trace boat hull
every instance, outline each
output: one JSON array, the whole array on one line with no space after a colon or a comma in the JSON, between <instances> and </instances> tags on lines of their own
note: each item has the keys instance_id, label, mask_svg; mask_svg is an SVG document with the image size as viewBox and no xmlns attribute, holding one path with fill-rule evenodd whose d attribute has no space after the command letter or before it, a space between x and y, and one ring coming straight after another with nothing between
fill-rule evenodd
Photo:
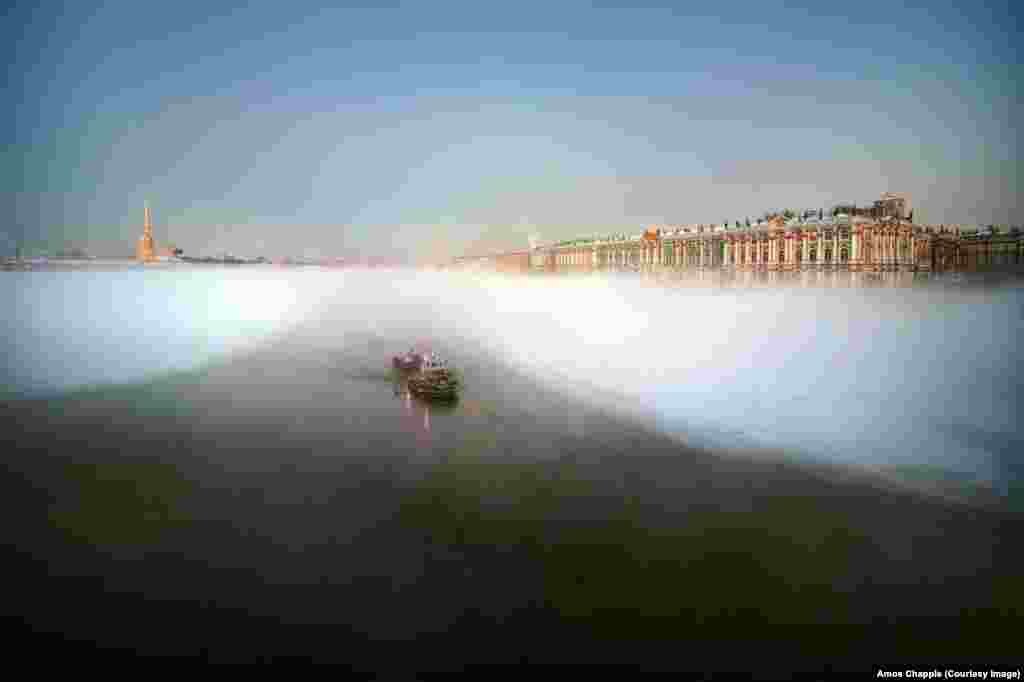
<instances>
[{"instance_id":1,"label":"boat hull","mask_svg":"<svg viewBox=\"0 0 1024 682\"><path fill-rule=\"evenodd\" d=\"M408 380L408 386L411 393L419 398L438 401L452 401L457 399L460 386L458 380L445 373L436 373L432 372L420 376L412 377Z\"/></svg>"}]
</instances>

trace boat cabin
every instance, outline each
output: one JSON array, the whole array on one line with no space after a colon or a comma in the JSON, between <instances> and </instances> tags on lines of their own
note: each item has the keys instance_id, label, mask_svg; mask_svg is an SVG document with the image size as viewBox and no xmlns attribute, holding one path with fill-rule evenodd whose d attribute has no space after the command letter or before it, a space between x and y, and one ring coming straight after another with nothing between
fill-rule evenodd
<instances>
[{"instance_id":1,"label":"boat cabin","mask_svg":"<svg viewBox=\"0 0 1024 682\"><path fill-rule=\"evenodd\" d=\"M421 367L422 371L436 371L448 369L448 363L444 360L435 354L431 353L424 357Z\"/></svg>"}]
</instances>

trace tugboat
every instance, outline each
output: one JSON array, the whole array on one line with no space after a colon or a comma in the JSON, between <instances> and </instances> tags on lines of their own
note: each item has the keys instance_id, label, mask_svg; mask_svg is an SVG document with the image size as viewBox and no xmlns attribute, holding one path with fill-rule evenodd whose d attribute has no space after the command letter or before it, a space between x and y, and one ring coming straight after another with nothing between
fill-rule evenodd
<instances>
[{"instance_id":1,"label":"tugboat","mask_svg":"<svg viewBox=\"0 0 1024 682\"><path fill-rule=\"evenodd\" d=\"M445 361L432 353L422 358L419 374L408 378L408 387L412 394L424 399L442 401L452 401L457 399L460 386L459 379Z\"/></svg>"}]
</instances>

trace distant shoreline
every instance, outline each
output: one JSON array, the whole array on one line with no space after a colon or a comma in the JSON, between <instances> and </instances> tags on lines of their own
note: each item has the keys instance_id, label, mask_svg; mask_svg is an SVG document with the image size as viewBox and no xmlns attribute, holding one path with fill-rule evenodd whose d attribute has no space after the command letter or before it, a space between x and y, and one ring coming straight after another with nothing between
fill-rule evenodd
<instances>
[{"instance_id":1,"label":"distant shoreline","mask_svg":"<svg viewBox=\"0 0 1024 682\"><path fill-rule=\"evenodd\" d=\"M485 270L452 269L434 266L422 266L324 262L291 260L277 261L186 257L181 259L143 263L131 258L53 259L0 259L0 271L14 272L39 271L103 270L116 271L152 268L217 266L279 268L318 268L328 270L410 270L458 276L541 281L576 280L633 281L655 286L693 286L720 289L916 288L925 287L951 287L957 289L997 288L1024 284L1024 271L1018 268L920 273L894 272L861 272L839 271L803 272L746 271L738 272L706 271L689 272L673 271L628 272L550 272L546 271L504 272Z\"/></svg>"},{"instance_id":2,"label":"distant shoreline","mask_svg":"<svg viewBox=\"0 0 1024 682\"><path fill-rule=\"evenodd\" d=\"M318 267L334 269L408 269L416 266L396 264L380 264L356 262L340 262L294 259L271 260L261 257L256 259L197 257L184 257L146 262L141 262L133 258L106 258L72 259L40 257L28 259L0 259L0 268L5 270L56 269L76 267L135 267L139 268L166 265L233 265L295 267ZM432 270L436 268L424 268Z\"/></svg>"}]
</instances>

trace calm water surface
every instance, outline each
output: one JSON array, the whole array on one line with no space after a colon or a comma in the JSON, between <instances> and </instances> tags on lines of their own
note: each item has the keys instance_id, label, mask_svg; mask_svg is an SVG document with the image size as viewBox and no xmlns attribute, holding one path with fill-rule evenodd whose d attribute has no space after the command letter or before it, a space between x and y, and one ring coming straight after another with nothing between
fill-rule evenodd
<instances>
[{"instance_id":1,"label":"calm water surface","mask_svg":"<svg viewBox=\"0 0 1024 682\"><path fill-rule=\"evenodd\" d=\"M388 397L387 359L418 341L444 347L456 363L478 363L483 377L469 376L466 409L498 398L485 376L504 366L575 402L598 404L693 444L729 448L777 448L813 460L892 470L929 470L989 485L1006 495L1021 479L1024 435L1018 415L1024 412L1024 374L1017 350L1024 331L1024 287L971 289L948 287L833 289L791 287L765 289L673 286L670 278L509 279L408 272L163 267L144 270L79 269L4 274L14 319L3 334L5 385L10 396L54 395L88 386L146 383L156 386L178 375L208 372L201 393L240 408L258 403L272 412L319 413L331 406L343 414L376 414L399 409ZM513 407L532 402L532 388L507 399ZM259 389L245 387L255 371L267 378Z\"/></svg>"},{"instance_id":2,"label":"calm water surface","mask_svg":"<svg viewBox=\"0 0 1024 682\"><path fill-rule=\"evenodd\" d=\"M432 273L287 270L253 267L3 273L14 321L4 333L5 434L13 437L9 499L23 511L9 542L27 579L18 602L30 631L103 646L231 659L291 653L382 667L393 658L379 643L418 642L413 667L448 667L464 660L659 660L670 667L680 642L745 640L796 654L860 655L879 643L871 639L885 616L889 651L921 651L971 631L971 645L996 653L1021 585L1008 561L1009 537L1021 530L1015 490L1020 481L1022 377L1015 353L1024 323L1022 289L740 290L656 286L639 279L516 280ZM432 407L409 397L390 370L390 358L418 342L442 351L460 367L467 388L457 405ZM842 638L808 628L823 623L856 628ZM630 648L594 652L593 642L629 643ZM107 610L113 616L100 622L86 614ZM936 640L930 622L946 623Z\"/></svg>"}]
</instances>

